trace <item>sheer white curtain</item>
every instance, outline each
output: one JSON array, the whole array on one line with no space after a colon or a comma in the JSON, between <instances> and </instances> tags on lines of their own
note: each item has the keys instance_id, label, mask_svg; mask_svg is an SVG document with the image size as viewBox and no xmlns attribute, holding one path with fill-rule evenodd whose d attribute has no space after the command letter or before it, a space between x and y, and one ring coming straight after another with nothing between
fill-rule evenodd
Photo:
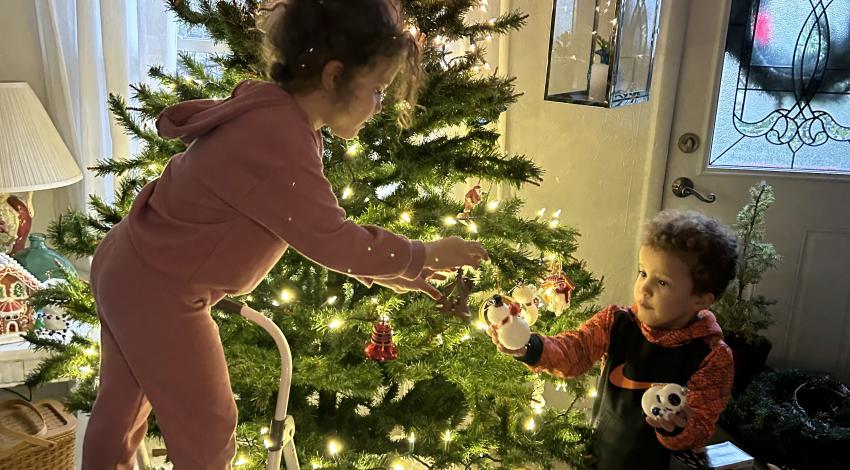
<instances>
[{"instance_id":1,"label":"sheer white curtain","mask_svg":"<svg viewBox=\"0 0 850 470\"><path fill-rule=\"evenodd\" d=\"M55 193L55 211L61 214L67 207L84 208L91 193L112 201L113 178L97 178L87 168L104 158L126 158L136 154L137 146L115 122L108 108L108 93L117 93L130 101L130 84L145 81L147 69L152 65L159 64L174 71L176 56L176 31L173 19L166 11L164 0L35 0L36 13L46 88L46 109L84 174L82 182ZM87 416L80 415L76 449L78 469ZM87 272L86 260L78 260L78 267Z\"/></svg>"},{"instance_id":2,"label":"sheer white curtain","mask_svg":"<svg viewBox=\"0 0 850 470\"><path fill-rule=\"evenodd\" d=\"M84 181L69 188L63 197L57 194L57 210L61 212L66 207L84 208L90 193L112 200L112 178L97 178L87 168L104 158L125 158L135 154L135 145L115 122L108 109L108 93L117 93L130 100L130 84L144 80L149 65L161 64L168 70L174 70L176 37L174 23L161 0L35 0L47 96L46 106L56 126L84 173Z\"/></svg>"}]
</instances>

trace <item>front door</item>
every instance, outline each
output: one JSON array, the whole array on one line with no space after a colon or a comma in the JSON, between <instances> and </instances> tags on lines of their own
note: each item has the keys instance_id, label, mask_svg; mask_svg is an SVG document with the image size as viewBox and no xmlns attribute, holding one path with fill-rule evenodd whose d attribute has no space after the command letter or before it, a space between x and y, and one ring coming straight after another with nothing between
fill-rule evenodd
<instances>
[{"instance_id":1,"label":"front door","mask_svg":"<svg viewBox=\"0 0 850 470\"><path fill-rule=\"evenodd\" d=\"M850 0L813 1L785 0L691 0L669 152L663 207L701 210L730 225L749 198L748 188L762 180L774 187L776 201L767 214L767 236L784 258L779 268L769 273L755 291L778 302L772 309L775 325L765 333L774 345L769 363L777 367L796 367L833 372L845 381L850 380L850 27ZM678 198L670 189L682 177L692 180L694 189L710 200L709 192L717 197L711 204L694 196Z\"/></svg>"}]
</instances>

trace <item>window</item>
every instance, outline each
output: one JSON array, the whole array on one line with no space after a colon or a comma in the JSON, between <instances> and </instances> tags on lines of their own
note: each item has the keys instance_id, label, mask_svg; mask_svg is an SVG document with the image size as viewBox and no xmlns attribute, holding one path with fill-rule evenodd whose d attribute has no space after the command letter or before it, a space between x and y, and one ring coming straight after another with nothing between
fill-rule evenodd
<instances>
[{"instance_id":1,"label":"window","mask_svg":"<svg viewBox=\"0 0 850 470\"><path fill-rule=\"evenodd\" d=\"M216 44L206 30L202 27L190 27L178 21L175 15L167 10L165 0L139 0L139 66L140 79L152 86L158 86L157 82L147 77L148 69L153 66L161 66L165 72L170 73L176 71L182 74L186 71L177 63L179 53L185 53L200 61L210 73L215 73L214 65L210 59L213 55L225 53L228 48L223 44ZM189 0L191 6L197 9L199 0Z\"/></svg>"},{"instance_id":2,"label":"window","mask_svg":"<svg viewBox=\"0 0 850 470\"><path fill-rule=\"evenodd\" d=\"M714 127L714 134L708 167L715 169L749 169L811 173L850 174L850 36L850 1L748 0L733 0Z\"/></svg>"},{"instance_id":3,"label":"window","mask_svg":"<svg viewBox=\"0 0 850 470\"><path fill-rule=\"evenodd\" d=\"M216 44L210 35L203 27L191 26L184 23L178 23L176 34L176 48L178 53L183 53L187 54L197 61L204 64L206 71L212 75L217 76L220 74L215 63L210 59L214 56L228 52L225 44ZM178 62L177 67L178 72L182 74L187 73ZM197 0L193 0L189 3L196 7Z\"/></svg>"}]
</instances>

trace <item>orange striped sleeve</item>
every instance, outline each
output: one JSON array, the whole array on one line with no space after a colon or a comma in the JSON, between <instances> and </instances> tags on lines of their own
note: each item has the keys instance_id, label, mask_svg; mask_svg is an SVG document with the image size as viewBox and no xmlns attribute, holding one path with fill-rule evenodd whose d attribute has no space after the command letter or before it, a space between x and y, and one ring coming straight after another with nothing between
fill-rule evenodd
<instances>
[{"instance_id":1,"label":"orange striped sleeve","mask_svg":"<svg viewBox=\"0 0 850 470\"><path fill-rule=\"evenodd\" d=\"M731 350L723 341L718 339L708 356L704 359L698 371L692 376L687 385L688 389L687 401L688 405L695 413L687 419L687 424L681 431L671 436L665 436L656 431L659 442L670 450L683 450L696 448L706 445L714 433L715 429L715 424L730 398L734 374L734 364Z\"/></svg>"},{"instance_id":2,"label":"orange striped sleeve","mask_svg":"<svg viewBox=\"0 0 850 470\"><path fill-rule=\"evenodd\" d=\"M574 377L582 374L591 368L607 351L615 312L623 308L612 305L596 314L580 326L578 330L567 332L554 336L541 336L543 343L543 350L539 362L530 367L535 371L544 371L560 378Z\"/></svg>"}]
</instances>

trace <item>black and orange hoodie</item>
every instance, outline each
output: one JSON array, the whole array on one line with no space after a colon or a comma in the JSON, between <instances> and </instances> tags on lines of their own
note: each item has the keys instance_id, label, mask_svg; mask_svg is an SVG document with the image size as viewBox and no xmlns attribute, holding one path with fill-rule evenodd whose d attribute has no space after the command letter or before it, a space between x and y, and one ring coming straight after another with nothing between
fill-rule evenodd
<instances>
[{"instance_id":1,"label":"black and orange hoodie","mask_svg":"<svg viewBox=\"0 0 850 470\"><path fill-rule=\"evenodd\" d=\"M518 359L537 371L545 371L559 378L575 377L589 370L598 359L603 361L593 412L596 434L594 446L599 469L608 470L632 468L668 469L671 450L684 450L704 446L713 435L716 421L726 405L732 388L734 371L732 352L723 341L722 330L709 310L700 311L689 325L681 329L661 330L642 324L635 315L638 307L624 308L612 305L596 314L577 330L553 336L533 335L528 345L528 353ZM652 383L676 383L688 387L687 403L695 413L687 419L687 425L669 433L647 425L641 406L641 396Z\"/></svg>"}]
</instances>

